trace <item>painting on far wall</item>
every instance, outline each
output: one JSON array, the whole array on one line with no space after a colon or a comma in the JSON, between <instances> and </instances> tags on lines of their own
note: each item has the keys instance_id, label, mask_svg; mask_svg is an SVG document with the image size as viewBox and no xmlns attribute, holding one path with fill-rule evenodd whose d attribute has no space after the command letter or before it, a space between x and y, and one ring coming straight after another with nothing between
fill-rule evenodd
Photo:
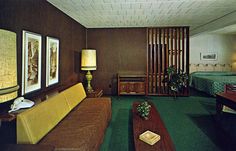
<instances>
[{"instance_id":1,"label":"painting on far wall","mask_svg":"<svg viewBox=\"0 0 236 151\"><path fill-rule=\"evenodd\" d=\"M205 53L206 52L200 54L200 59L203 60L209 61L213 61L217 60L217 53L213 52L207 52Z\"/></svg>"},{"instance_id":2,"label":"painting on far wall","mask_svg":"<svg viewBox=\"0 0 236 151\"><path fill-rule=\"evenodd\" d=\"M31 32L23 30L22 35L22 95L37 90L41 88L41 56L42 50L41 46L42 42L42 38L41 35Z\"/></svg>"},{"instance_id":3,"label":"painting on far wall","mask_svg":"<svg viewBox=\"0 0 236 151\"><path fill-rule=\"evenodd\" d=\"M51 85L55 84L59 82L59 40L55 38L49 37L47 35L46 41L47 39L46 56L46 87L47 87Z\"/></svg>"}]
</instances>

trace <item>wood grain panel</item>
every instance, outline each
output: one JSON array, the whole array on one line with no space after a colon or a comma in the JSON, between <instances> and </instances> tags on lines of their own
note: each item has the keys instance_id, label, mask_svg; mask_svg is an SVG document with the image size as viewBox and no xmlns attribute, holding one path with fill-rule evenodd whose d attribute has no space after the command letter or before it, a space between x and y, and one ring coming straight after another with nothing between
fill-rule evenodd
<instances>
[{"instance_id":1,"label":"wood grain panel","mask_svg":"<svg viewBox=\"0 0 236 151\"><path fill-rule=\"evenodd\" d=\"M147 46L146 32L147 28L101 28L97 29L96 28L92 29L88 29L87 35L88 39L88 47L93 48L97 50L97 70L92 72L93 76L92 85L95 88L99 88L103 89L105 95L117 95L117 73L123 72L136 73L140 73L144 74L146 71L147 57L147 51L151 50L146 50Z\"/></svg>"},{"instance_id":2,"label":"wood grain panel","mask_svg":"<svg viewBox=\"0 0 236 151\"><path fill-rule=\"evenodd\" d=\"M79 69L80 64L75 64L76 60L80 60L79 56L75 57L75 51L79 51L85 47L85 27L84 27L63 13L45 0L36 1L34 0L25 0L21 1L11 0L1 0L0 11L1 9L0 18L1 24L1 28L5 29L10 30L17 33L17 53L18 75L18 84L21 85L21 75L22 59L21 60L22 53L22 30L25 30L37 33L42 35L42 80L41 84L42 86L41 90L27 94L25 97L31 98L43 95L49 91L54 91L52 90L70 86L76 83L82 79L79 75L80 70L74 70L77 68ZM46 59L46 36L49 36L57 38L60 40L60 83L55 85L48 88L45 87L45 83Z\"/></svg>"}]
</instances>

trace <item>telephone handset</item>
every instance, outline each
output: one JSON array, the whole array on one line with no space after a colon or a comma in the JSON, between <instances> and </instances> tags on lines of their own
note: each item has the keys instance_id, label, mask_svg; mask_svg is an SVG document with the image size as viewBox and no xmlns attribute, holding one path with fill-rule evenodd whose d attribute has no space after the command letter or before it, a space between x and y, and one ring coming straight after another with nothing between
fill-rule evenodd
<instances>
[{"instance_id":1,"label":"telephone handset","mask_svg":"<svg viewBox=\"0 0 236 151\"><path fill-rule=\"evenodd\" d=\"M22 108L29 108L33 106L34 104L34 102L27 99L24 99L24 97L20 97L16 98L11 106L11 110L7 111L10 113L14 111L16 111Z\"/></svg>"}]
</instances>

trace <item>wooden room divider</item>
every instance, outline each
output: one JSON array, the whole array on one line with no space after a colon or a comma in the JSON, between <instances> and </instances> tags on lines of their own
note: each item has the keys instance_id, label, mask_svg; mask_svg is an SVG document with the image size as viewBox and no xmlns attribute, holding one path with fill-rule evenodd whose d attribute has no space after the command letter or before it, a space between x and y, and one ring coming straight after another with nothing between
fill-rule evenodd
<instances>
[{"instance_id":1,"label":"wooden room divider","mask_svg":"<svg viewBox=\"0 0 236 151\"><path fill-rule=\"evenodd\" d=\"M185 73L189 74L189 27L159 27L157 28L147 28L147 72L146 93L149 95L172 95L168 87L167 82L163 82L163 78L168 78L166 71L168 67L173 66L176 70L185 72ZM176 95L182 95L187 96L189 93L189 88L187 87L184 91Z\"/></svg>"}]
</instances>

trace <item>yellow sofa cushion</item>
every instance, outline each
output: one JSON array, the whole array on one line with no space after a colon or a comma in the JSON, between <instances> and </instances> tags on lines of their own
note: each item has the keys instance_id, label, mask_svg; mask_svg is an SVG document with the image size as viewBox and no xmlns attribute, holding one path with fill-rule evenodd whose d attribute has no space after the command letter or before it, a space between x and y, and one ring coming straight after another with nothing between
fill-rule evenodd
<instances>
[{"instance_id":1,"label":"yellow sofa cushion","mask_svg":"<svg viewBox=\"0 0 236 151\"><path fill-rule=\"evenodd\" d=\"M71 109L70 108L68 103L65 98L64 94L60 93L58 95L54 96L43 102L37 105L32 108L17 115L17 143L20 144L35 144L53 128L61 121L61 119L65 117Z\"/></svg>"},{"instance_id":2,"label":"yellow sofa cushion","mask_svg":"<svg viewBox=\"0 0 236 151\"><path fill-rule=\"evenodd\" d=\"M69 105L71 110L77 105L85 98L86 98L86 94L83 86L82 83L79 83L67 89L62 92L60 92L64 94Z\"/></svg>"}]
</instances>

